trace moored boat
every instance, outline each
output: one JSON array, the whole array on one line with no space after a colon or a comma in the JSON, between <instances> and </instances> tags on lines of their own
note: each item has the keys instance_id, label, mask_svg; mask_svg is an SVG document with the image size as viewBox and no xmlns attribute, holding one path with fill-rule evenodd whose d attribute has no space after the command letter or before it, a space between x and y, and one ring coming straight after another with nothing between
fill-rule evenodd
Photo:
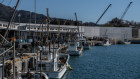
<instances>
[{"instance_id":1,"label":"moored boat","mask_svg":"<svg viewBox=\"0 0 140 79\"><path fill-rule=\"evenodd\" d=\"M79 46L79 42L69 42L68 46L68 50L67 53L72 56L78 56L82 54L83 47L81 46Z\"/></svg>"},{"instance_id":2,"label":"moored boat","mask_svg":"<svg viewBox=\"0 0 140 79\"><path fill-rule=\"evenodd\" d=\"M65 73L66 72L69 59L69 55L67 54L63 54L59 53L59 50L61 49L51 49L51 52L48 51L50 50L46 50L42 53L41 57L42 59L38 61L36 67L38 72L39 70L40 72L40 68L41 68L41 72L43 72L47 74L49 78L58 78L58 79L62 78Z\"/></svg>"},{"instance_id":3,"label":"moored boat","mask_svg":"<svg viewBox=\"0 0 140 79\"><path fill-rule=\"evenodd\" d=\"M111 44L109 40L110 39L106 39L104 43L104 46L110 46Z\"/></svg>"}]
</instances>

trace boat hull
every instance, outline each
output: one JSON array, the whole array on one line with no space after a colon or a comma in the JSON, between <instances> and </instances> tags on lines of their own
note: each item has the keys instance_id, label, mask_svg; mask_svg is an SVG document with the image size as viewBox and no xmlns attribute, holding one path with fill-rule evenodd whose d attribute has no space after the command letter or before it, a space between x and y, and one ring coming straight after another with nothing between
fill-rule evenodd
<instances>
[{"instance_id":1,"label":"boat hull","mask_svg":"<svg viewBox=\"0 0 140 79\"><path fill-rule=\"evenodd\" d=\"M104 46L110 46L112 44L104 44Z\"/></svg>"},{"instance_id":2,"label":"boat hull","mask_svg":"<svg viewBox=\"0 0 140 79\"><path fill-rule=\"evenodd\" d=\"M68 51L68 54L71 56L80 56L82 52L83 51Z\"/></svg>"},{"instance_id":3,"label":"boat hull","mask_svg":"<svg viewBox=\"0 0 140 79\"><path fill-rule=\"evenodd\" d=\"M89 46L83 46L84 50L92 48Z\"/></svg>"},{"instance_id":4,"label":"boat hull","mask_svg":"<svg viewBox=\"0 0 140 79\"><path fill-rule=\"evenodd\" d=\"M131 42L125 42L125 44L131 44Z\"/></svg>"},{"instance_id":5,"label":"boat hull","mask_svg":"<svg viewBox=\"0 0 140 79\"><path fill-rule=\"evenodd\" d=\"M67 66L65 65L62 70L58 71L49 72L45 72L48 76L50 78L61 79L65 73L67 69Z\"/></svg>"},{"instance_id":6,"label":"boat hull","mask_svg":"<svg viewBox=\"0 0 140 79\"><path fill-rule=\"evenodd\" d=\"M59 57L66 57L66 62L64 63L63 64L57 71L41 71L45 73L46 73L49 78L50 79L50 78L53 79L51 78L56 79L61 79L64 75L67 69L67 67L69 59L70 56L67 54L60 54Z\"/></svg>"}]
</instances>

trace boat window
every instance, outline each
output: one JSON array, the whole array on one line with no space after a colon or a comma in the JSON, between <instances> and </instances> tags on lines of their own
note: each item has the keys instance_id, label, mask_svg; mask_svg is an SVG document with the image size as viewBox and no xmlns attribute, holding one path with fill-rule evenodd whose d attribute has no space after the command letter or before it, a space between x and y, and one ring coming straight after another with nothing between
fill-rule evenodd
<instances>
[{"instance_id":1,"label":"boat window","mask_svg":"<svg viewBox=\"0 0 140 79\"><path fill-rule=\"evenodd\" d=\"M54 30L52 27L50 30Z\"/></svg>"},{"instance_id":2,"label":"boat window","mask_svg":"<svg viewBox=\"0 0 140 79\"><path fill-rule=\"evenodd\" d=\"M36 74L35 73L35 78L40 78L40 75Z\"/></svg>"},{"instance_id":3,"label":"boat window","mask_svg":"<svg viewBox=\"0 0 140 79\"><path fill-rule=\"evenodd\" d=\"M38 67L46 67L46 65L44 64L39 64Z\"/></svg>"},{"instance_id":4,"label":"boat window","mask_svg":"<svg viewBox=\"0 0 140 79\"><path fill-rule=\"evenodd\" d=\"M76 44L70 44L70 46L74 46Z\"/></svg>"}]
</instances>

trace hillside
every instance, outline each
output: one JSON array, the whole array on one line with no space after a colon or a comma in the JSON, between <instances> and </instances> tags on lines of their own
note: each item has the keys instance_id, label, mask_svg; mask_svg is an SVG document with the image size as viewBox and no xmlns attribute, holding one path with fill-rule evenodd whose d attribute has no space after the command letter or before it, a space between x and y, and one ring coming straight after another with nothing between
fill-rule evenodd
<instances>
[{"instance_id":1,"label":"hillside","mask_svg":"<svg viewBox=\"0 0 140 79\"><path fill-rule=\"evenodd\" d=\"M22 10L17 10L15 17L13 21L15 22L19 22L19 18L18 15L20 14L21 15L20 20L21 23L29 23L30 21L30 19L33 24L35 21L35 13L33 12ZM4 4L0 4L0 21L8 21L8 23L10 19L14 10L12 7L3 5ZM58 20L59 20L61 25L65 24L66 25L74 25L77 23L75 21L61 18L51 18L51 22L49 23L54 24L58 24ZM46 17L46 16L42 14L37 14L36 12L36 19L37 23L41 23ZM81 24L83 23L81 22L80 22ZM30 18L31 16L31 19Z\"/></svg>"}]
</instances>

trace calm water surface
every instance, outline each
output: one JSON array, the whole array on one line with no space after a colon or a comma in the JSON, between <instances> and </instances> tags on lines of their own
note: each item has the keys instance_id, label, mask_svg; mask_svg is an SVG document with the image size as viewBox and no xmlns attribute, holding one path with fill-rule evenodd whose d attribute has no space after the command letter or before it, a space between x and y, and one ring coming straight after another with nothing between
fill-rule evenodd
<instances>
[{"instance_id":1,"label":"calm water surface","mask_svg":"<svg viewBox=\"0 0 140 79\"><path fill-rule=\"evenodd\" d=\"M63 78L64 79L140 79L140 45L111 45L113 46L106 47L100 46L102 47L94 47L90 50L85 50L81 56L77 57L72 57L71 55L69 63L73 69L72 71L70 70L68 70Z\"/></svg>"}]
</instances>

